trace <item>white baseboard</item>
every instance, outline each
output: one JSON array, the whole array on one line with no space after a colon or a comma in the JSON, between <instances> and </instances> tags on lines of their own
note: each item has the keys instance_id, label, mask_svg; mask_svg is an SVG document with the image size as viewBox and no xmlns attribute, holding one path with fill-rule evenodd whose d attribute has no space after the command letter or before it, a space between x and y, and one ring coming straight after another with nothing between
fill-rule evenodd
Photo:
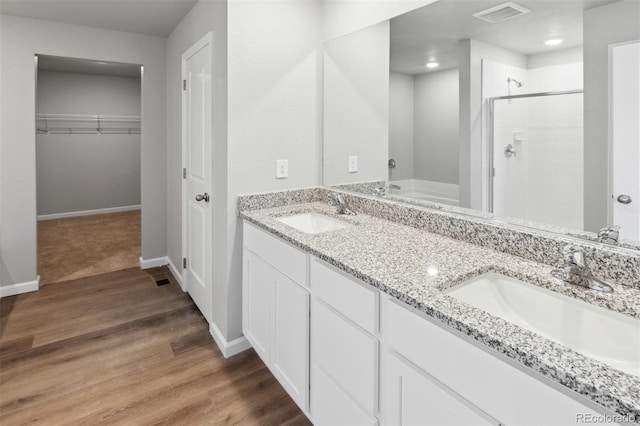
<instances>
[{"instance_id":1,"label":"white baseboard","mask_svg":"<svg viewBox=\"0 0 640 426\"><path fill-rule=\"evenodd\" d=\"M132 205L130 206L126 206L109 208L89 210L70 212L52 214L40 215L37 216L37 220L40 221L66 218L84 216L112 213L140 210L142 205Z\"/></svg>"},{"instance_id":2,"label":"white baseboard","mask_svg":"<svg viewBox=\"0 0 640 426\"><path fill-rule=\"evenodd\" d=\"M5 297L11 296L24 293L36 291L39 289L40 276L38 275L34 281L12 284L10 285L0 286L0 298Z\"/></svg>"},{"instance_id":3,"label":"white baseboard","mask_svg":"<svg viewBox=\"0 0 640 426\"><path fill-rule=\"evenodd\" d=\"M243 336L235 339L229 342L226 340L218 328L212 323L209 328L210 334L211 334L222 353L225 358L229 358L250 348L251 348L251 345L247 339Z\"/></svg>"},{"instance_id":4,"label":"white baseboard","mask_svg":"<svg viewBox=\"0 0 640 426\"><path fill-rule=\"evenodd\" d=\"M174 265L169 257L167 257L168 261L168 266L171 272L183 291L187 291L183 283L182 278L182 272Z\"/></svg>"},{"instance_id":5,"label":"white baseboard","mask_svg":"<svg viewBox=\"0 0 640 426\"><path fill-rule=\"evenodd\" d=\"M163 256L163 257L154 258L150 259L146 259L146 260L141 257L139 259L139 265L142 270L146 269L163 266L169 264L169 260L167 256Z\"/></svg>"}]
</instances>

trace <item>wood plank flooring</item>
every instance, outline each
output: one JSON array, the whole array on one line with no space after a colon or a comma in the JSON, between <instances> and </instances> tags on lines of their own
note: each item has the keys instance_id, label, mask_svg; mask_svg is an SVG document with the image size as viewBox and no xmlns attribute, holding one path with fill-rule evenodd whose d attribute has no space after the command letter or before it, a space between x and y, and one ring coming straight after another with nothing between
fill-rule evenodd
<instances>
[{"instance_id":1,"label":"wood plank flooring","mask_svg":"<svg viewBox=\"0 0 640 426\"><path fill-rule=\"evenodd\" d=\"M43 285L82 278L138 266L139 258L141 254L141 212L138 210L132 211L38 221L38 271Z\"/></svg>"},{"instance_id":2,"label":"wood plank flooring","mask_svg":"<svg viewBox=\"0 0 640 426\"><path fill-rule=\"evenodd\" d=\"M182 292L166 267L144 272L134 268L43 287L39 292L0 299L0 426L33 424L48 425L123 425L311 424L251 349L225 361L208 331L208 326L189 296ZM170 279L170 284L158 286L155 280Z\"/></svg>"}]
</instances>

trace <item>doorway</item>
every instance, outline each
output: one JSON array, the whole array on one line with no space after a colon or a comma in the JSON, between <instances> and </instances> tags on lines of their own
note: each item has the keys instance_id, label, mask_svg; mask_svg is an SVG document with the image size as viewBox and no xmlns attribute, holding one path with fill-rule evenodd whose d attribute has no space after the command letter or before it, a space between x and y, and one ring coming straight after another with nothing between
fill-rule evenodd
<instances>
[{"instance_id":1,"label":"doorway","mask_svg":"<svg viewBox=\"0 0 640 426\"><path fill-rule=\"evenodd\" d=\"M37 55L36 106L36 156L38 235L38 270L42 286L138 266L141 248L141 65L127 64L43 55Z\"/></svg>"},{"instance_id":2,"label":"doorway","mask_svg":"<svg viewBox=\"0 0 640 426\"><path fill-rule=\"evenodd\" d=\"M637 120L640 115L640 104L638 98L640 91L640 41L618 44L610 46L609 58L610 64L610 147L611 151L609 215L609 224L620 227L620 238L636 241L640 240L640 125Z\"/></svg>"},{"instance_id":3,"label":"doorway","mask_svg":"<svg viewBox=\"0 0 640 426\"><path fill-rule=\"evenodd\" d=\"M182 71L183 85L182 108L183 113L182 122L183 173L182 202L183 282L186 290L194 301L205 318L211 324L213 320L212 313L212 265L213 261L212 252L213 239L212 228L214 196L212 192L213 184L212 134L213 107L212 78L213 36L211 32L197 42L182 55Z\"/></svg>"}]
</instances>

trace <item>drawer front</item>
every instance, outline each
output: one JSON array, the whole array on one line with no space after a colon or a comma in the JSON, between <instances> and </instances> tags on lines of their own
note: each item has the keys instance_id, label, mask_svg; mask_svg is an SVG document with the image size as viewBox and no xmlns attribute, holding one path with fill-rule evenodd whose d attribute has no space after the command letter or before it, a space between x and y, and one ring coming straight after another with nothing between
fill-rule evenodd
<instances>
[{"instance_id":1,"label":"drawer front","mask_svg":"<svg viewBox=\"0 0 640 426\"><path fill-rule=\"evenodd\" d=\"M308 286L307 273L307 263L308 257L306 253L249 223L245 221L243 228L243 246L265 260L274 267L299 284Z\"/></svg>"},{"instance_id":2,"label":"drawer front","mask_svg":"<svg viewBox=\"0 0 640 426\"><path fill-rule=\"evenodd\" d=\"M382 369L383 379L382 383L383 391L381 398L381 421L387 425L421 425L425 426L484 425L491 425L498 426L498 422L478 410L462 398L427 375L394 355L386 355Z\"/></svg>"},{"instance_id":3,"label":"drawer front","mask_svg":"<svg viewBox=\"0 0 640 426\"><path fill-rule=\"evenodd\" d=\"M315 425L350 425L377 425L377 420L373 417L371 417L366 414L318 367L312 364L311 371L312 390L311 395L311 416Z\"/></svg>"},{"instance_id":4,"label":"drawer front","mask_svg":"<svg viewBox=\"0 0 640 426\"><path fill-rule=\"evenodd\" d=\"M433 377L503 424L522 425L528 424L563 425L576 424L577 413L596 414L596 412L575 399L479 348L451 330L445 329L407 307L392 299L385 300L382 316L384 338L393 349Z\"/></svg>"},{"instance_id":5,"label":"drawer front","mask_svg":"<svg viewBox=\"0 0 640 426\"><path fill-rule=\"evenodd\" d=\"M377 412L378 392L378 341L358 328L321 302L314 299L311 310L311 361L316 364L346 393L372 417ZM311 387L315 390L315 384L311 382Z\"/></svg>"},{"instance_id":6,"label":"drawer front","mask_svg":"<svg viewBox=\"0 0 640 426\"><path fill-rule=\"evenodd\" d=\"M378 330L379 292L366 284L360 283L316 259L312 259L310 266L311 286L315 296L319 298L371 334L376 334Z\"/></svg>"}]
</instances>

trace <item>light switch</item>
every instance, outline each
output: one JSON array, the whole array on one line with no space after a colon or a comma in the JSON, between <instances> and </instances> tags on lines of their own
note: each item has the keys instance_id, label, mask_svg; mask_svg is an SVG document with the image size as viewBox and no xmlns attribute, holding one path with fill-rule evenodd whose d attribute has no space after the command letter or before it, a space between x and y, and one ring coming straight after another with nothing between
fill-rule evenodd
<instances>
[{"instance_id":1,"label":"light switch","mask_svg":"<svg viewBox=\"0 0 640 426\"><path fill-rule=\"evenodd\" d=\"M358 157L356 156L349 156L348 159L348 172L351 173L356 173L358 170Z\"/></svg>"},{"instance_id":2,"label":"light switch","mask_svg":"<svg viewBox=\"0 0 640 426\"><path fill-rule=\"evenodd\" d=\"M287 178L288 176L288 161L287 159L283 159L281 160L277 160L276 178L279 179Z\"/></svg>"}]
</instances>

